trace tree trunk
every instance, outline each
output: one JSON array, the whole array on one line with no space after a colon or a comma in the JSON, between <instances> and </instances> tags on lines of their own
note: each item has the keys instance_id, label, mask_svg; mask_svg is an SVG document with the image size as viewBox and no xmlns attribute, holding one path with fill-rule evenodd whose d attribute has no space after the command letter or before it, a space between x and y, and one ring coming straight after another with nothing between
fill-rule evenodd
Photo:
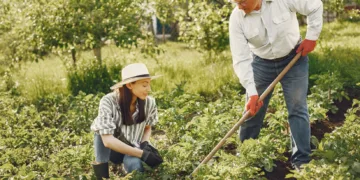
<instances>
[{"instance_id":1,"label":"tree trunk","mask_svg":"<svg viewBox=\"0 0 360 180\"><path fill-rule=\"evenodd\" d=\"M162 32L163 38L163 42L166 42L165 35L165 24L163 22L162 27Z\"/></svg>"},{"instance_id":2,"label":"tree trunk","mask_svg":"<svg viewBox=\"0 0 360 180\"><path fill-rule=\"evenodd\" d=\"M76 50L75 49L71 49L71 53L73 62L73 67L76 68L76 60L77 62L76 57Z\"/></svg>"},{"instance_id":3,"label":"tree trunk","mask_svg":"<svg viewBox=\"0 0 360 180\"><path fill-rule=\"evenodd\" d=\"M179 21L174 22L176 23L172 23L171 36L171 40L176 41L178 40L179 34L179 27L178 25Z\"/></svg>"},{"instance_id":4,"label":"tree trunk","mask_svg":"<svg viewBox=\"0 0 360 180\"><path fill-rule=\"evenodd\" d=\"M151 28L150 28L153 35L155 44L158 45L158 39L156 37L156 32L155 31L156 27L154 27L154 24L152 20L151 20L150 24Z\"/></svg>"},{"instance_id":5,"label":"tree trunk","mask_svg":"<svg viewBox=\"0 0 360 180\"><path fill-rule=\"evenodd\" d=\"M102 63L101 51L101 47L95 47L97 48L93 48L93 51L95 56L99 63L100 66Z\"/></svg>"}]
</instances>

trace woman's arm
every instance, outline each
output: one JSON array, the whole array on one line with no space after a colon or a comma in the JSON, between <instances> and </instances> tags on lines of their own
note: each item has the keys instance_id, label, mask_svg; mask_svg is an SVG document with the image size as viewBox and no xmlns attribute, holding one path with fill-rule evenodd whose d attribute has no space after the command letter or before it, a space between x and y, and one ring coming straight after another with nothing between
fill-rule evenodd
<instances>
[{"instance_id":1,"label":"woman's arm","mask_svg":"<svg viewBox=\"0 0 360 180\"><path fill-rule=\"evenodd\" d=\"M124 143L110 134L106 134L108 135L101 135L101 137L105 147L109 148L117 152L131 156L141 158L142 154L143 154L143 150L136 148L130 146Z\"/></svg>"},{"instance_id":2,"label":"woman's arm","mask_svg":"<svg viewBox=\"0 0 360 180\"><path fill-rule=\"evenodd\" d=\"M151 133L151 126L150 125L146 125L145 127L143 136L141 142L148 141L149 141Z\"/></svg>"}]
</instances>

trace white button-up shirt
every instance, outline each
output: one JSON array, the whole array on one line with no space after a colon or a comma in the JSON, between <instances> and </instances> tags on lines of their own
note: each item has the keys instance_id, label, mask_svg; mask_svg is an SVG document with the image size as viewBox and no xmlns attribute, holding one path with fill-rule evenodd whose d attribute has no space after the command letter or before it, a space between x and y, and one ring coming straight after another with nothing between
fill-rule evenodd
<instances>
[{"instance_id":1,"label":"white button-up shirt","mask_svg":"<svg viewBox=\"0 0 360 180\"><path fill-rule=\"evenodd\" d=\"M251 12L250 14L245 14L245 12L237 7L234 8L230 17L229 24L230 45L233 61L233 65L235 72L239 79L241 84L246 89L248 96L256 95L258 94L256 90L253 76L253 72L251 64L253 60L252 53L264 59L274 59L286 56L295 46L300 38L299 27L296 12L307 16L307 28L306 39L311 40L317 40L320 34L322 27L322 21L323 6L321 0L263 0L260 10Z\"/></svg>"}]
</instances>

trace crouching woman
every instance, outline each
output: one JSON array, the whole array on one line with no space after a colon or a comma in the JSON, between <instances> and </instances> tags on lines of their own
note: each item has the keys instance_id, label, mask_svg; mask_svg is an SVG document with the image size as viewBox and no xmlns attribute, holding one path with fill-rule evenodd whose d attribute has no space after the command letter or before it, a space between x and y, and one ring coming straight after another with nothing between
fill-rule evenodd
<instances>
[{"instance_id":1,"label":"crouching woman","mask_svg":"<svg viewBox=\"0 0 360 180\"><path fill-rule=\"evenodd\" d=\"M94 137L95 161L92 165L97 179L109 178L109 168L108 164L109 160L116 164L123 163L125 170L129 173L135 170L142 172L144 171L142 161L151 167L155 167L162 163L163 161L157 150L149 144L149 140L151 133L151 126L158 122L157 107L154 98L147 95L151 89L150 86L151 80L160 76L150 76L147 67L141 63L135 63L127 66L122 69L122 81L111 87L114 91L104 96L100 102L98 115L93 122L90 129L95 132Z\"/></svg>"}]
</instances>

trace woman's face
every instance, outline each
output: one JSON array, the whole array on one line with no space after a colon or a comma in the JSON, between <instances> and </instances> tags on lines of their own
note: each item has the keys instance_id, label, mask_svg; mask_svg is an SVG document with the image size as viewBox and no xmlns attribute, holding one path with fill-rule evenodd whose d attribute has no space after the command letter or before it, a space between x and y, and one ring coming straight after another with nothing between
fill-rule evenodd
<instances>
[{"instance_id":1,"label":"woman's face","mask_svg":"<svg viewBox=\"0 0 360 180\"><path fill-rule=\"evenodd\" d=\"M151 80L149 77L148 79L144 79L136 81L132 83L127 84L127 86L130 90L132 93L132 94L136 96L142 100L145 100L148 95L148 94L151 90L150 82Z\"/></svg>"}]
</instances>

